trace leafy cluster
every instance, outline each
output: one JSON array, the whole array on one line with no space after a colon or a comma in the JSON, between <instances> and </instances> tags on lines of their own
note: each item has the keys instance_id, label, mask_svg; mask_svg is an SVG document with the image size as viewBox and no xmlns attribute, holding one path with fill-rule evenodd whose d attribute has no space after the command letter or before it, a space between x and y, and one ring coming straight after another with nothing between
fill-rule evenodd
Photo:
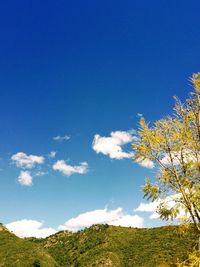
<instances>
[{"instance_id":1,"label":"leafy cluster","mask_svg":"<svg viewBox=\"0 0 200 267\"><path fill-rule=\"evenodd\" d=\"M200 73L193 74L192 81L194 90L184 104L177 97L175 100L174 114L157 121L152 125L148 124L142 116L140 122L140 127L138 131L138 135L133 145L135 153L135 161L147 160L152 161L157 168L157 184L152 184L148 179L143 189L144 195L154 201L158 201L159 206L157 211L162 219L173 219L178 217L183 210L185 215L182 220L194 223L196 228L200 233L200 145ZM170 197L172 198L173 205L169 205ZM166 204L166 199L168 200Z\"/></svg>"}]
</instances>

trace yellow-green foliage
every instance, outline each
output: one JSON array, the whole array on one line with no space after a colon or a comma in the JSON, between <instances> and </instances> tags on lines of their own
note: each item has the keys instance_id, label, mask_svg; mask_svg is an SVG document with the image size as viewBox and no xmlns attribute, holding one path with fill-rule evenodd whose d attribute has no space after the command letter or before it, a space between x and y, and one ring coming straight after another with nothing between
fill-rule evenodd
<instances>
[{"instance_id":1,"label":"yellow-green foliage","mask_svg":"<svg viewBox=\"0 0 200 267\"><path fill-rule=\"evenodd\" d=\"M179 214L180 210L185 210L186 215L183 219L188 222L193 222L200 234L200 158L200 73L195 73L191 79L194 87L194 91L190 95L186 102L182 103L175 97L176 101L173 114L155 122L152 125L147 123L144 118L141 118L137 137L134 142L133 147L135 154L135 160L139 162L146 160L152 161L157 168L157 184L152 184L148 179L143 189L145 197L155 200L159 200L160 205L157 211L160 215L162 219L175 219ZM167 205L161 200L173 195L177 195L173 200L175 203L174 207Z\"/></svg>"},{"instance_id":2,"label":"yellow-green foliage","mask_svg":"<svg viewBox=\"0 0 200 267\"><path fill-rule=\"evenodd\" d=\"M199 250L195 250L191 253L190 253L188 258L182 262L180 261L178 261L177 266L178 267L199 267L200 265L200 252Z\"/></svg>"}]
</instances>

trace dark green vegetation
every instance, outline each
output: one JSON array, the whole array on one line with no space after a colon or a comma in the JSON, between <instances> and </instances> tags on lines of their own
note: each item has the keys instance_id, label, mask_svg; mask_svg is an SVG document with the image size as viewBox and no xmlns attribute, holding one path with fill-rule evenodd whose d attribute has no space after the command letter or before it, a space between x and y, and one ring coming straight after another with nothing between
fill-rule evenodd
<instances>
[{"instance_id":1,"label":"dark green vegetation","mask_svg":"<svg viewBox=\"0 0 200 267\"><path fill-rule=\"evenodd\" d=\"M45 266L49 267L53 266L90 267L94 266L99 267L153 267L176 266L177 259L184 260L197 244L196 234L193 229L188 230L183 233L178 226L170 226L148 229L138 229L101 225L96 225L74 234L66 231L60 232L45 239L39 239L31 238L24 240L17 237L5 230L0 231L0 266Z\"/></svg>"}]
</instances>

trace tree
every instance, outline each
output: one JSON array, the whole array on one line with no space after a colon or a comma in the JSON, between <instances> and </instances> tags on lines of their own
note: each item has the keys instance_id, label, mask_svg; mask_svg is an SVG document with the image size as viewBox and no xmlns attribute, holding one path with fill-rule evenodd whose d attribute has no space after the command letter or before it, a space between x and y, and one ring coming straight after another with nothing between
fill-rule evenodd
<instances>
[{"instance_id":1,"label":"tree","mask_svg":"<svg viewBox=\"0 0 200 267\"><path fill-rule=\"evenodd\" d=\"M36 259L33 264L33 267L40 267L41 265L39 260L37 259Z\"/></svg>"},{"instance_id":2,"label":"tree","mask_svg":"<svg viewBox=\"0 0 200 267\"><path fill-rule=\"evenodd\" d=\"M200 235L200 73L193 74L191 81L195 90L190 93L189 97L184 104L177 98L175 98L175 105L173 114L157 121L152 124L148 124L143 117L140 120L140 125L137 133L137 137L133 144L133 149L135 153L135 160L139 162L146 161L150 161L156 168L157 172L156 179L156 183L152 184L148 178L143 188L144 196L153 201L158 201L158 206L157 211L162 219L174 219L180 217L180 212L184 210L185 214L183 221L192 222ZM174 203L170 206L170 201Z\"/></svg>"}]
</instances>

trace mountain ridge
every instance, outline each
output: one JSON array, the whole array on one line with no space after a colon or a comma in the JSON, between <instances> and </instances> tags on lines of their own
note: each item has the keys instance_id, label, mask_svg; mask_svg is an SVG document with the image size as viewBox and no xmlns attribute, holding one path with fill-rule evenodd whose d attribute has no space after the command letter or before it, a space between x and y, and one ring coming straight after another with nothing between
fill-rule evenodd
<instances>
[{"instance_id":1,"label":"mountain ridge","mask_svg":"<svg viewBox=\"0 0 200 267\"><path fill-rule=\"evenodd\" d=\"M181 226L166 226L155 228L130 228L117 226L101 225L94 225L89 228L74 233L66 231L61 231L46 238L26 238L22 239L9 232L7 229L0 225L0 247L0 266L11 267L41 266L42 267L105 267L162 267L166 266L170 267L175 266L178 260L185 260L190 252L197 246L197 242L196 233L192 227L190 227L184 231Z\"/></svg>"}]
</instances>

